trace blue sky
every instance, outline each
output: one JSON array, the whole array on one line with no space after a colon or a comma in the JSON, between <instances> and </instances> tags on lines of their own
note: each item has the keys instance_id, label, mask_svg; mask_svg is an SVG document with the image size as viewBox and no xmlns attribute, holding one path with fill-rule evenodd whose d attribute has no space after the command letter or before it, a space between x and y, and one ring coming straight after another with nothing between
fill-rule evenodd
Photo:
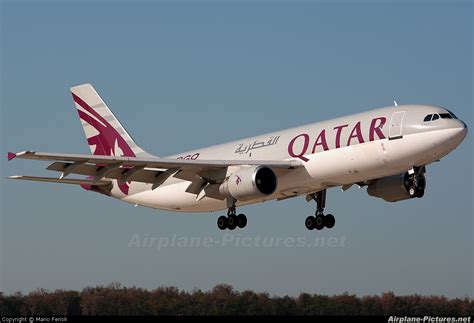
<instances>
[{"instance_id":1,"label":"blue sky","mask_svg":"<svg viewBox=\"0 0 474 323\"><path fill-rule=\"evenodd\" d=\"M444 106L452 110L472 128L472 52L473 9L471 1L437 2L272 2L268 1L190 2L89 2L1 1L2 51L1 113L2 153L26 149L52 152L89 153L68 87L87 82L92 83L135 139L145 149L162 157L199 147L389 105L396 99L400 103L423 103ZM187 237L222 239L224 234L215 227L218 214L171 213L132 206L70 186L7 181L4 176L16 174L46 174L46 164L18 160L8 163L1 158L1 237L0 290L8 292L47 288L80 289L86 286L113 282L150 288L172 285L185 289L208 289L219 283L230 283L238 290L251 289L281 295L295 295L301 292L375 294L391 290L398 294L442 294L451 297L473 296L472 137L470 133L461 146L439 163L428 166L428 187L424 198L391 204L369 197L364 189L329 190L327 211L336 215L335 229L309 233L304 227L304 218L314 211L314 204L299 198L241 208L248 216L249 226L226 237L306 238L345 239L343 244L310 248L242 246L142 248L129 246L133 236L162 238Z\"/></svg>"}]
</instances>

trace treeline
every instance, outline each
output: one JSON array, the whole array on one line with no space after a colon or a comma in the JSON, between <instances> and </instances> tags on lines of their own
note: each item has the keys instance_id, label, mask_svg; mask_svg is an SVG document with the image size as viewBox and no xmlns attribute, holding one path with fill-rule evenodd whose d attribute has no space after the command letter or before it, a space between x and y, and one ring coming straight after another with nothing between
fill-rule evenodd
<instances>
[{"instance_id":1,"label":"treeline","mask_svg":"<svg viewBox=\"0 0 474 323\"><path fill-rule=\"evenodd\" d=\"M396 296L391 292L376 296L357 297L347 294L328 296L303 293L296 297L283 296L285 297L271 296L267 293L258 293L251 291L238 292L228 285L218 285L210 291L195 290L191 292L181 291L174 287L161 287L151 291L134 287L128 288L115 284L107 286L89 287L79 292L60 290L52 292L40 289L25 295L18 293L10 295L0 294L0 315L20 316L39 315L335 315L408 315L466 316L474 314L474 301L468 298L447 299L441 296Z\"/></svg>"}]
</instances>

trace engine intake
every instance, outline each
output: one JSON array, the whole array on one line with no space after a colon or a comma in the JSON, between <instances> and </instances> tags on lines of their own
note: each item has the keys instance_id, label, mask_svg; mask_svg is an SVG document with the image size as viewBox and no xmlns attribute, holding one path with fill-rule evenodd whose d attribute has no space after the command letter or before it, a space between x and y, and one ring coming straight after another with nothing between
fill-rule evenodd
<instances>
[{"instance_id":1,"label":"engine intake","mask_svg":"<svg viewBox=\"0 0 474 323\"><path fill-rule=\"evenodd\" d=\"M277 185L277 178L272 169L266 166L251 166L253 167L243 168L230 176L219 188L219 192L227 196L231 196L237 200L244 201L250 200L269 195L275 192Z\"/></svg>"}]
</instances>

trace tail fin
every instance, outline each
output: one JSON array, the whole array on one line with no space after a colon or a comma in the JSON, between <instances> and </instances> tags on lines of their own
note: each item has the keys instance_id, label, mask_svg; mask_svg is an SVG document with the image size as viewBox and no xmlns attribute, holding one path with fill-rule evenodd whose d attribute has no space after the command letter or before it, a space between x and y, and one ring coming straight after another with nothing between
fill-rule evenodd
<instances>
[{"instance_id":1,"label":"tail fin","mask_svg":"<svg viewBox=\"0 0 474 323\"><path fill-rule=\"evenodd\" d=\"M90 84L84 84L71 88L72 95L91 151L93 155L113 156L142 157L151 156L136 144L132 138L104 102L95 90Z\"/></svg>"}]
</instances>

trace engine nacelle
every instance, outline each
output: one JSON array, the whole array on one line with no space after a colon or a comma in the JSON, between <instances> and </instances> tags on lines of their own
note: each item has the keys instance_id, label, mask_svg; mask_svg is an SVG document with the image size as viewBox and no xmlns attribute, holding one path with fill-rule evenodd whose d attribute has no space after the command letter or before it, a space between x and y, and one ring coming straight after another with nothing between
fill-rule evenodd
<instances>
[{"instance_id":1,"label":"engine nacelle","mask_svg":"<svg viewBox=\"0 0 474 323\"><path fill-rule=\"evenodd\" d=\"M389 202L394 202L408 199L412 198L409 193L410 182L409 173L402 173L404 174L390 176L377 179L372 182L367 188L367 193L371 196L381 198ZM423 174L420 174L419 185L424 189L426 184L425 179Z\"/></svg>"},{"instance_id":2,"label":"engine nacelle","mask_svg":"<svg viewBox=\"0 0 474 323\"><path fill-rule=\"evenodd\" d=\"M224 183L220 185L219 190L220 193L226 196L230 196L237 200L244 201L250 200L269 195L275 192L277 185L277 178L273 170L265 166L251 166L253 167L243 168L230 176Z\"/></svg>"}]
</instances>

